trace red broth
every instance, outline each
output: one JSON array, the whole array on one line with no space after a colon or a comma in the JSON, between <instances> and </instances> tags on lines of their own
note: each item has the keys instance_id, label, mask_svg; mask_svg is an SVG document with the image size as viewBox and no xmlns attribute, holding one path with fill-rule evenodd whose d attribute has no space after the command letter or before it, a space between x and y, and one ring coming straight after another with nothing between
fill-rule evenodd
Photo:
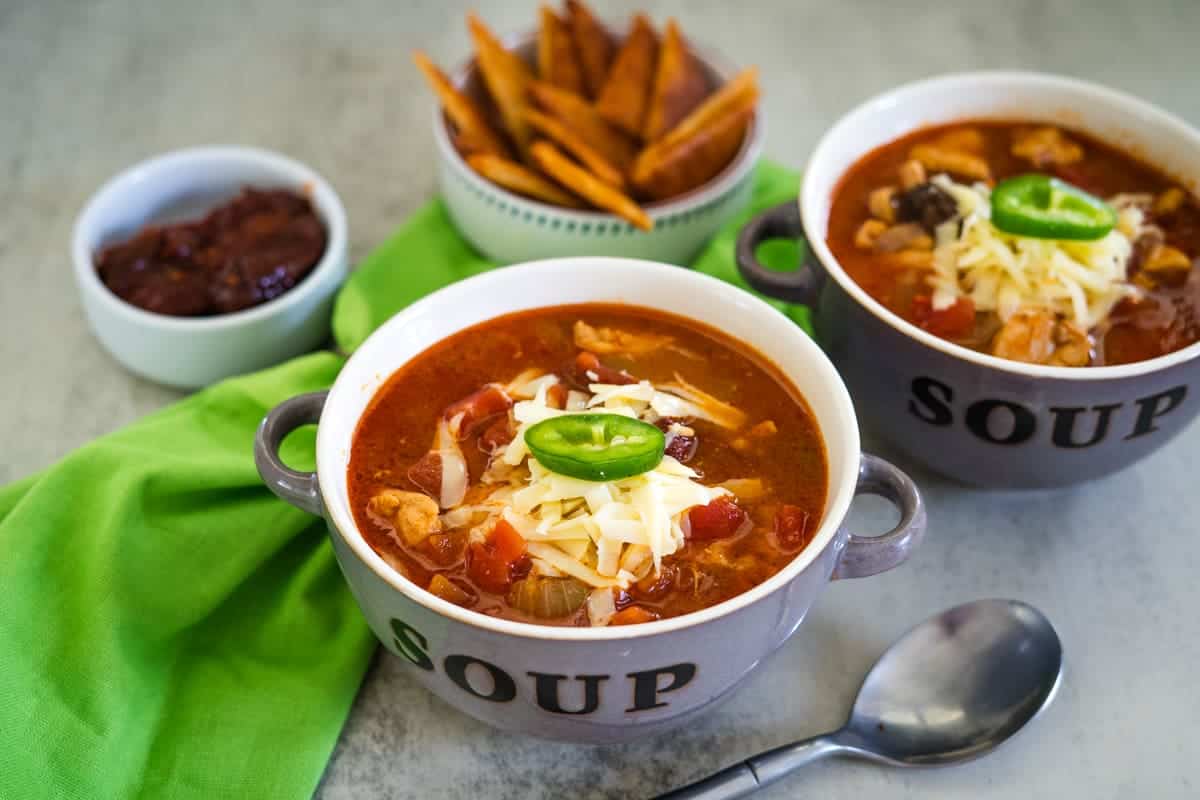
<instances>
[{"instance_id":1,"label":"red broth","mask_svg":"<svg viewBox=\"0 0 1200 800\"><path fill-rule=\"evenodd\" d=\"M432 346L392 375L375 396L359 424L353 440L348 476L350 501L357 525L371 547L406 578L446 599L483 614L548 625L590 625L588 609L577 604L583 589L568 583L556 586L555 615L527 603L531 565L522 537L506 523L477 516L467 524L446 526L414 543L399 534L405 523L377 498L388 491L418 494L416 505L427 507L440 498L440 472L425 468L438 422L458 418L464 428L459 442L470 478L464 504L476 502L490 490L481 480L497 452L512 438L515 422L493 384L507 382L530 368L559 375L563 380L547 393L547 402L565 402L566 390L595 381L621 383L637 378L659 384L683 379L744 413L744 423L732 430L705 419L657 420L659 427L691 432L668 440L667 452L699 473L699 481L709 486L733 479L761 480L762 494L742 492L687 512L689 532L686 544L627 588L612 590L616 615L607 624L635 623L686 614L723 602L758 585L787 565L808 543L821 522L828 485L827 457L813 414L795 388L761 355L711 328L665 313L618 305L592 304L546 308L504 316L472 327ZM576 326L580 321L602 331L619 331L633 339L655 337L664 345L635 352L592 353L580 347Z\"/></svg>"}]
</instances>

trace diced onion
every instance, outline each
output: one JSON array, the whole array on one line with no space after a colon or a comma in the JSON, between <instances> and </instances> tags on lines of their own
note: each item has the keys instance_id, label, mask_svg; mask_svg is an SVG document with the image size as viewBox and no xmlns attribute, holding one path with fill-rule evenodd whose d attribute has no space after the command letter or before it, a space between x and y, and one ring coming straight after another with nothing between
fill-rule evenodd
<instances>
[{"instance_id":1,"label":"diced onion","mask_svg":"<svg viewBox=\"0 0 1200 800\"><path fill-rule=\"evenodd\" d=\"M532 576L516 581L509 591L508 600L513 607L540 619L553 619L565 617L576 611L587 601L589 594L588 586L576 578L568 577L563 578Z\"/></svg>"},{"instance_id":2,"label":"diced onion","mask_svg":"<svg viewBox=\"0 0 1200 800\"><path fill-rule=\"evenodd\" d=\"M461 504L465 496L468 482L468 474L467 465L452 429L454 425L443 419L439 421L434 447L440 455L441 475L439 505L444 509L449 509ZM455 419L459 420L462 415L456 415Z\"/></svg>"},{"instance_id":3,"label":"diced onion","mask_svg":"<svg viewBox=\"0 0 1200 800\"><path fill-rule=\"evenodd\" d=\"M602 588L592 590L587 599L587 610L590 624L595 627L606 626L616 611L615 600L612 589Z\"/></svg>"}]
</instances>

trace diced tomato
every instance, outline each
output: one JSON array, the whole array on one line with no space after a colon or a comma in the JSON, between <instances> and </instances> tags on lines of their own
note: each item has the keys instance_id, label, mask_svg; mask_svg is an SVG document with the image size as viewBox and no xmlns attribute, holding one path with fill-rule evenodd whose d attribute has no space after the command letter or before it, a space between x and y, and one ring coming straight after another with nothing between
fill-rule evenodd
<instances>
[{"instance_id":1,"label":"diced tomato","mask_svg":"<svg viewBox=\"0 0 1200 800\"><path fill-rule=\"evenodd\" d=\"M485 452L492 453L509 444L515 436L515 431L508 416L504 416L496 420L484 430L479 439L480 446Z\"/></svg>"},{"instance_id":2,"label":"diced tomato","mask_svg":"<svg viewBox=\"0 0 1200 800\"><path fill-rule=\"evenodd\" d=\"M511 525L502 519L496 525L486 541L471 544L468 552L467 565L468 574L474 582L487 591L499 594L506 593L522 563L527 562L525 541Z\"/></svg>"},{"instance_id":3,"label":"diced tomato","mask_svg":"<svg viewBox=\"0 0 1200 800\"><path fill-rule=\"evenodd\" d=\"M912 317L915 324L934 335L946 338L963 337L973 329L975 322L975 303L968 297L959 297L953 306L940 310L933 310L932 299L929 295L916 295L912 301Z\"/></svg>"},{"instance_id":4,"label":"diced tomato","mask_svg":"<svg viewBox=\"0 0 1200 800\"><path fill-rule=\"evenodd\" d=\"M445 409L444 414L445 419L452 420L458 415L462 415L457 432L460 439L467 437L482 422L500 413L507 411L513 404L512 399L498 385L490 384L489 385L454 403Z\"/></svg>"},{"instance_id":5,"label":"diced tomato","mask_svg":"<svg viewBox=\"0 0 1200 800\"><path fill-rule=\"evenodd\" d=\"M614 384L621 385L636 383L636 379L624 371L613 369L602 364L596 354L583 350L576 358L574 365L574 377L576 384L583 388L592 383Z\"/></svg>"},{"instance_id":6,"label":"diced tomato","mask_svg":"<svg viewBox=\"0 0 1200 800\"><path fill-rule=\"evenodd\" d=\"M632 605L619 611L610 618L609 625L624 625L639 624L654 621L660 618L659 614L637 605Z\"/></svg>"},{"instance_id":7,"label":"diced tomato","mask_svg":"<svg viewBox=\"0 0 1200 800\"><path fill-rule=\"evenodd\" d=\"M441 493L442 469L442 457L437 451L429 451L409 468L407 475L409 481L426 494L435 499L439 498Z\"/></svg>"},{"instance_id":8,"label":"diced tomato","mask_svg":"<svg viewBox=\"0 0 1200 800\"><path fill-rule=\"evenodd\" d=\"M688 513L690 528L689 538L695 540L708 540L732 537L738 533L748 521L748 515L731 498L722 496L703 506L694 506Z\"/></svg>"},{"instance_id":9,"label":"diced tomato","mask_svg":"<svg viewBox=\"0 0 1200 800\"><path fill-rule=\"evenodd\" d=\"M786 552L797 552L807 545L811 538L808 529L810 515L800 507L783 503L779 508L774 519L774 533L776 541L779 547Z\"/></svg>"}]
</instances>

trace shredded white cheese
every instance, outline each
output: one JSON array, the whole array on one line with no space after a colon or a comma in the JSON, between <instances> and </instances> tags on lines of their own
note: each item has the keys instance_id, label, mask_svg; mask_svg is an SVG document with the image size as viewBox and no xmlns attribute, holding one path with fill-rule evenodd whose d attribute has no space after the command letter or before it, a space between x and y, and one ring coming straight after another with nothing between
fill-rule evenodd
<instances>
[{"instance_id":1,"label":"shredded white cheese","mask_svg":"<svg viewBox=\"0 0 1200 800\"><path fill-rule=\"evenodd\" d=\"M1143 229L1143 212L1134 204L1119 204L1117 226L1104 237L1094 241L1049 240L1013 235L1000 231L990 221L990 188L985 184L963 185L939 174L930 180L955 198L959 214L936 228L932 305L936 311L952 307L960 296L970 297L979 311L995 311L1005 322L1020 309L1044 309L1063 316L1088 329L1101 322L1121 299L1139 294L1139 290L1127 281L1127 265L1134 241Z\"/></svg>"},{"instance_id":2,"label":"shredded white cheese","mask_svg":"<svg viewBox=\"0 0 1200 800\"><path fill-rule=\"evenodd\" d=\"M726 488L704 486L695 471L667 455L652 471L620 480L604 482L584 481L549 471L532 458L523 438L529 426L556 416L592 412L616 413L652 422L662 416L700 417L726 425L742 425L743 414L677 378L694 400L656 387L648 381L624 385L592 383L590 395L575 390L567 394L567 409L555 409L546 404L547 389L559 381L555 375L526 373L508 384L514 396L527 398L515 403L511 411L517 429L514 438L493 462L507 465L509 484L496 491L505 493L499 502L495 491L481 508L489 511L489 520L502 516L525 539L538 574L571 575L595 587L627 587L661 565L662 560L685 544L682 517L692 506L705 505L730 491Z\"/></svg>"}]
</instances>

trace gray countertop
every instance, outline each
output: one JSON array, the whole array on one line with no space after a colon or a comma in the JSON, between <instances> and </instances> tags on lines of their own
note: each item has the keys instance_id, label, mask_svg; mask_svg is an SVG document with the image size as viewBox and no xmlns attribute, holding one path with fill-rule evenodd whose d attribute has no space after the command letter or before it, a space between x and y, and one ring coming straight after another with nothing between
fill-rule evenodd
<instances>
[{"instance_id":1,"label":"gray countertop","mask_svg":"<svg viewBox=\"0 0 1200 800\"><path fill-rule=\"evenodd\" d=\"M1061 630L1069 672L1057 703L1035 726L993 756L953 770L904 772L848 762L817 764L762 797L925 798L1197 797L1200 705L1199 493L1194 468L1200 430L1194 426L1164 450L1123 474L1077 489L1048 493L1000 494L964 489L914 469L928 497L931 529L911 563L882 577L830 586L794 639L725 705L685 731L621 747L585 748L517 738L487 729L438 702L409 679L398 659L380 654L365 682L318 793L322 798L489 797L641 797L691 779L764 748L839 725L864 672L893 637L934 610L979 596L1015 596L1041 607ZM104 353L86 331L70 274L68 243L72 219L88 195L112 173L151 154L199 143L238 142L282 149L330 177L349 208L352 259L361 258L435 191L428 96L407 56L418 45L449 64L467 52L462 3L343 0L325 5L294 0L189 3L115 0L84 3L0 1L0 414L0 483L15 479L181 395L129 376ZM979 67L1024 67L1088 77L1137 94L1200 125L1200 90L1196 82L1200 3L1030 0L1012 3L777 0L768 3L660 2L595 3L610 17L647 7L658 21L676 13L694 39L718 43L733 60L761 66L770 121L769 156L799 167L822 130L858 101L899 82L940 72ZM499 31L530 27L536 11L533 0L473 3ZM885 526L884 505L863 500L853 519L864 531Z\"/></svg>"}]
</instances>

